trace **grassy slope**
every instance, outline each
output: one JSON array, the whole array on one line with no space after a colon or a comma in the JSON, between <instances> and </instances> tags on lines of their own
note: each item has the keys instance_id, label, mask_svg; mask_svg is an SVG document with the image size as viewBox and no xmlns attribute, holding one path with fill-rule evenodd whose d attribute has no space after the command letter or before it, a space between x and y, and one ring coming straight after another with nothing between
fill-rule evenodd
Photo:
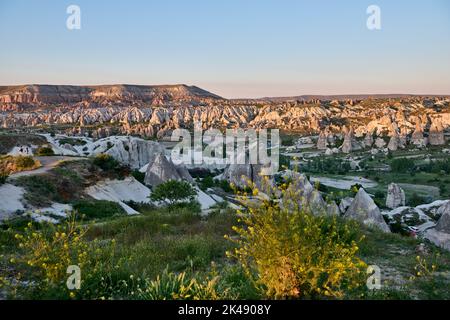
<instances>
[{"instance_id":1,"label":"grassy slope","mask_svg":"<svg viewBox=\"0 0 450 320\"><path fill-rule=\"evenodd\" d=\"M111 277L126 278L130 276L154 278L163 272L166 267L172 271L184 271L207 275L215 268L236 298L258 298L252 286L244 281L239 273L230 272L235 262L226 258L225 251L231 249L233 245L222 236L226 234L232 234L231 227L237 222L233 211L218 211L206 218L201 217L190 209L180 208L172 210L143 208L143 215L114 218L91 226L87 235L89 240L98 239L105 241L115 238L117 245L117 252L122 261ZM365 291L364 296L349 296L348 299L450 299L448 288L450 283L450 253L442 251L431 245L426 245L428 253L420 254L429 264L433 263L437 265L437 270L431 275L410 280L415 273L418 240L407 238L394 234L387 234L364 228L365 239L360 243L360 257L368 264L375 264L381 268L383 289L369 294ZM17 249L13 235L15 230L1 230L0 235L0 272L12 274L22 270L11 270L8 260L17 255Z\"/></svg>"},{"instance_id":2,"label":"grassy slope","mask_svg":"<svg viewBox=\"0 0 450 320\"><path fill-rule=\"evenodd\" d=\"M9 152L14 146L19 145L42 145L47 143L46 139L41 136L29 134L0 134L0 154L5 154Z\"/></svg>"},{"instance_id":3,"label":"grassy slope","mask_svg":"<svg viewBox=\"0 0 450 320\"><path fill-rule=\"evenodd\" d=\"M382 299L450 299L450 292L448 289L450 286L450 253L440 249L429 243L425 243L425 253L418 250L421 241L416 239L405 237L398 234L385 234L375 230L368 229L364 232L366 236L360 246L360 257L368 264L378 265L381 269L382 275L382 283L385 289L373 294L373 298ZM435 264L437 268L431 275L427 275L427 272L421 268L415 269L418 266L417 255L427 262L427 268L431 271L431 265ZM417 272L421 272L421 276L417 278Z\"/></svg>"}]
</instances>

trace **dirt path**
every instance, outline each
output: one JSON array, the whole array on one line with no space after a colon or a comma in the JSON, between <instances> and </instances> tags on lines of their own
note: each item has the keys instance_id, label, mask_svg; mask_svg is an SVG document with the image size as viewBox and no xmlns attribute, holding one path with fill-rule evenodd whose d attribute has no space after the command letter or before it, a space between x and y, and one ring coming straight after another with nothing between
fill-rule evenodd
<instances>
[{"instance_id":1,"label":"dirt path","mask_svg":"<svg viewBox=\"0 0 450 320\"><path fill-rule=\"evenodd\" d=\"M16 179L20 177L25 176L40 174L44 173L49 171L55 167L59 164L64 161L78 161L83 159L85 158L79 157L57 156L40 156L42 157L37 156L39 157L34 157L35 159L40 161L42 165L42 166L34 170L23 171L11 174L8 179Z\"/></svg>"}]
</instances>

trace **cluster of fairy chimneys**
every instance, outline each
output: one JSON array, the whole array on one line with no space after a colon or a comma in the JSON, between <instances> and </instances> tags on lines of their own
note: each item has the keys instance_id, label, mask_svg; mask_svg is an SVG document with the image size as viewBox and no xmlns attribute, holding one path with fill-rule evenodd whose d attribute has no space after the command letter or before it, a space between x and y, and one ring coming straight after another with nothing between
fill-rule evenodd
<instances>
[{"instance_id":1,"label":"cluster of fairy chimneys","mask_svg":"<svg viewBox=\"0 0 450 320\"><path fill-rule=\"evenodd\" d=\"M362 141L357 141L353 128L344 126L340 135L344 138L342 145L339 148L335 147L335 136L328 127L321 131L317 143L317 149L324 150L328 153L337 153L339 152L348 153L366 148L388 149L394 151L400 148L405 148L408 143L420 147L425 147L428 145L445 145L446 142L444 132L444 127L441 119L435 117L431 122L428 132L428 136L425 136L424 131L425 125L418 120L415 125L415 130L412 132L406 127L399 128L395 122L391 123L387 140L375 135L375 130L367 131Z\"/></svg>"}]
</instances>

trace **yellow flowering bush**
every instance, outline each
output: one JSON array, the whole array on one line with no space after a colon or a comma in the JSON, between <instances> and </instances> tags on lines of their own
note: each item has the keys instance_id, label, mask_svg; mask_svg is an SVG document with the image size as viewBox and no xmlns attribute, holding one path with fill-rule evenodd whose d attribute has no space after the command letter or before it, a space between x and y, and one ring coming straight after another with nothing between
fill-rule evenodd
<instances>
[{"instance_id":1,"label":"yellow flowering bush","mask_svg":"<svg viewBox=\"0 0 450 320\"><path fill-rule=\"evenodd\" d=\"M35 229L30 221L23 233L18 233L14 236L19 242L19 246L22 250L21 260L31 267L37 270L41 274L41 278L46 282L53 284L59 283L67 278L67 268L71 265L76 265L83 269L89 261L89 246L83 239L86 230L77 225L73 216L65 224L58 226L51 226L49 230L44 231Z\"/></svg>"},{"instance_id":2,"label":"yellow flowering bush","mask_svg":"<svg viewBox=\"0 0 450 320\"><path fill-rule=\"evenodd\" d=\"M240 225L233 228L239 237L227 237L236 244L236 250L226 253L240 262L257 287L269 298L281 299L286 298L312 298L329 297L338 298L343 297L346 291L355 289L363 283L365 263L355 256L358 250L357 237L352 226L336 218L302 211L298 206L283 206L280 201L288 189L286 183L278 187L271 187L271 195L261 194L253 188L253 197L249 197L245 192L238 195L246 209L238 212ZM295 200L290 193L290 200ZM267 186L263 189L268 190Z\"/></svg>"},{"instance_id":3,"label":"yellow flowering bush","mask_svg":"<svg viewBox=\"0 0 450 320\"><path fill-rule=\"evenodd\" d=\"M417 277L426 277L432 275L432 273L436 271L437 259L439 258L439 254L434 255L429 261L420 255L416 256L416 263L414 267L414 276L411 277L411 280L414 280L416 276Z\"/></svg>"}]
</instances>

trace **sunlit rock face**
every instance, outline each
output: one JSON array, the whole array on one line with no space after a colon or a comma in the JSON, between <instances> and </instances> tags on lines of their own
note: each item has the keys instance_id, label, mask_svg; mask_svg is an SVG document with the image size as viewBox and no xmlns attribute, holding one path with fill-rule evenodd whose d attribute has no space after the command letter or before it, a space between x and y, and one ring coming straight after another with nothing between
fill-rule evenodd
<instances>
[{"instance_id":1,"label":"sunlit rock face","mask_svg":"<svg viewBox=\"0 0 450 320\"><path fill-rule=\"evenodd\" d=\"M361 145L356 141L352 127L349 131L345 130L345 134L344 139L342 146L342 152L346 153L350 153L350 152L359 150L361 149Z\"/></svg>"},{"instance_id":2,"label":"sunlit rock face","mask_svg":"<svg viewBox=\"0 0 450 320\"><path fill-rule=\"evenodd\" d=\"M192 129L194 121L201 121L203 129L246 128L260 129L271 128L318 135L317 148L324 151L328 148L341 147L342 152L352 152L362 147L372 147L378 137L387 137L385 142L392 141L387 148L394 150L410 143L419 147L424 147L428 144L437 145L445 144L445 134L450 128L450 101L449 97L376 96L370 99L366 96L342 97L317 97L307 96L287 98L274 98L235 100L228 100L196 87L183 85L153 86L118 85L96 86L53 86L28 85L20 86L0 87L0 126L7 128L13 128L46 125L69 125L66 133L89 135L97 139L112 135L123 134L162 138L170 134L174 129L181 128ZM334 136L343 136L345 141L344 145L334 145Z\"/></svg>"},{"instance_id":3,"label":"sunlit rock face","mask_svg":"<svg viewBox=\"0 0 450 320\"><path fill-rule=\"evenodd\" d=\"M429 132L429 136L428 141L430 145L444 145L445 143L444 129L443 128L442 121L439 119L434 119L432 123Z\"/></svg>"}]
</instances>

